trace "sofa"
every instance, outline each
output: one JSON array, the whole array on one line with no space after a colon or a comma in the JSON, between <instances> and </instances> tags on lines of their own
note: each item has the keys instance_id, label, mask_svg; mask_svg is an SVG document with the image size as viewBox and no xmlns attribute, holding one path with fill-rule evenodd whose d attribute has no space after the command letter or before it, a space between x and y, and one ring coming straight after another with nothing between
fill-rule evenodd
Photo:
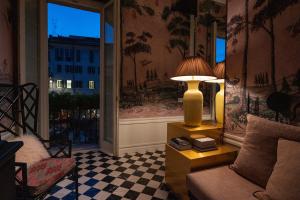
<instances>
[{"instance_id":1,"label":"sofa","mask_svg":"<svg viewBox=\"0 0 300 200\"><path fill-rule=\"evenodd\" d=\"M192 173L187 176L187 186L191 199L204 200L296 200L300 200L300 127L293 126L271 121L251 115L247 116L248 123L246 129L246 135L238 156L234 163L229 166L222 166Z\"/></svg>"}]
</instances>

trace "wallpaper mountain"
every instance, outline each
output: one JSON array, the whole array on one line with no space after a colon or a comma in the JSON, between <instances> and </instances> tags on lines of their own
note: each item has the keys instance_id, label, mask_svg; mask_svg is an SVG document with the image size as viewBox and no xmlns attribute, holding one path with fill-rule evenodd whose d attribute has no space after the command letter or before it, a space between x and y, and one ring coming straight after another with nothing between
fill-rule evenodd
<instances>
[{"instance_id":1,"label":"wallpaper mountain","mask_svg":"<svg viewBox=\"0 0 300 200\"><path fill-rule=\"evenodd\" d=\"M300 50L300 4L298 0L247 0L243 1L237 0L228 0L227 33L226 82L226 105L225 124L227 132L236 136L244 136L245 132L245 127L247 123L246 118L247 113L249 113L276 121L300 126L300 58L299 54Z\"/></svg>"}]
</instances>

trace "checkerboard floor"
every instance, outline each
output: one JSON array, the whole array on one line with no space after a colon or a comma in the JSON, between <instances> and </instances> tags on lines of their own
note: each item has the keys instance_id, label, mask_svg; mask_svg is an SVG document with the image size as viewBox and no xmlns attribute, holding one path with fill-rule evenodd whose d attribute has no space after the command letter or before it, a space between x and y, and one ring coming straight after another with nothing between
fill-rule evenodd
<instances>
[{"instance_id":1,"label":"checkerboard floor","mask_svg":"<svg viewBox=\"0 0 300 200\"><path fill-rule=\"evenodd\" d=\"M165 153L161 151L151 152L147 152L143 154L138 153L132 154L128 154L122 157L113 157L105 154L99 151L82 151L74 154L79 166L79 200L151 200L177 200L176 195L172 192L168 190L164 183L165 166L164 168ZM72 180L66 179L57 184L46 198L48 200L58 200L56 199L70 200L75 199L75 194L73 190L74 184Z\"/></svg>"}]
</instances>

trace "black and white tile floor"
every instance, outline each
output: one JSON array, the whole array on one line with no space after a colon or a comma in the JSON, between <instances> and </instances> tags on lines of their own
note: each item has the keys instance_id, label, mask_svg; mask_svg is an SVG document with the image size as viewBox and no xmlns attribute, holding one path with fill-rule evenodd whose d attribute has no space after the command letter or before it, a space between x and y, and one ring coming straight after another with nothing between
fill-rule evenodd
<instances>
[{"instance_id":1,"label":"black and white tile floor","mask_svg":"<svg viewBox=\"0 0 300 200\"><path fill-rule=\"evenodd\" d=\"M165 153L161 151L131 154L126 155L122 157L112 157L98 151L83 151L74 154L79 166L79 200L177 200L176 196L168 190L164 183L165 166L164 168ZM75 195L73 191L74 185L73 181L66 179L56 185L51 192L46 198L46 200L56 200L60 199L65 200L73 200Z\"/></svg>"}]
</instances>

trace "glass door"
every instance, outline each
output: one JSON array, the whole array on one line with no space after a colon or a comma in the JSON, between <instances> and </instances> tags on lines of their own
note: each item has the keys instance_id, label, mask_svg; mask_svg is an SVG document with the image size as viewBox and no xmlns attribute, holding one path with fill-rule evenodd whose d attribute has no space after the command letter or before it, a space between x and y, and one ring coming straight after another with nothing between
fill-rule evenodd
<instances>
[{"instance_id":1,"label":"glass door","mask_svg":"<svg viewBox=\"0 0 300 200\"><path fill-rule=\"evenodd\" d=\"M101 28L102 32L101 37L101 62L101 83L102 83L101 87L102 91L100 91L101 95L101 99L100 101L102 116L100 116L101 122L100 143L100 147L103 152L110 154L115 154L114 150L115 138L117 129L116 126L117 122L116 117L116 110L117 106L116 101L116 93L117 89L116 78L116 66L115 35L115 10L115 1L111 1L105 5L103 11L103 15L101 23Z\"/></svg>"}]
</instances>

